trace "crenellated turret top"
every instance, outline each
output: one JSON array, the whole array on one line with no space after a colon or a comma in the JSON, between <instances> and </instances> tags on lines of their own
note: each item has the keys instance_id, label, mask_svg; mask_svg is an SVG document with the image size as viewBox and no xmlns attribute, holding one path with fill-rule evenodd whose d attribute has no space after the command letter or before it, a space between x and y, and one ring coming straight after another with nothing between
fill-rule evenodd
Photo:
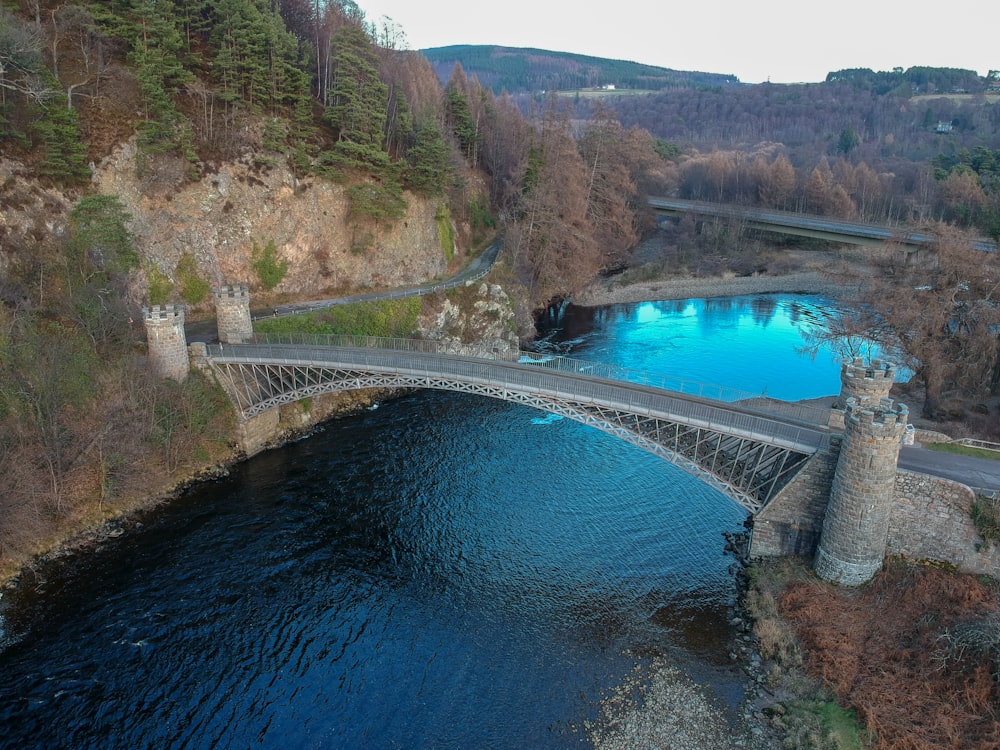
<instances>
[{"instance_id":1,"label":"crenellated turret top","mask_svg":"<svg viewBox=\"0 0 1000 750\"><path fill-rule=\"evenodd\" d=\"M843 409L851 398L877 403L888 396L894 382L896 369L893 363L876 359L866 363L861 357L848 360L843 360L841 368L841 393L838 401Z\"/></svg>"},{"instance_id":2,"label":"crenellated turret top","mask_svg":"<svg viewBox=\"0 0 1000 750\"><path fill-rule=\"evenodd\" d=\"M877 404L867 399L858 399L853 397L847 399L845 425L849 423L852 429L859 429L873 437L898 438L906 428L908 416L908 408L903 404L895 404L892 398L881 398Z\"/></svg>"},{"instance_id":3,"label":"crenellated turret top","mask_svg":"<svg viewBox=\"0 0 1000 750\"><path fill-rule=\"evenodd\" d=\"M249 287L245 284L237 284L235 285L224 285L220 287L213 287L212 290L216 300L228 299L239 300L249 300Z\"/></svg>"},{"instance_id":4,"label":"crenellated turret top","mask_svg":"<svg viewBox=\"0 0 1000 750\"><path fill-rule=\"evenodd\" d=\"M895 374L895 365L891 362L875 359L866 364L862 357L845 360L842 364L842 377L854 379L875 380L887 380L893 382Z\"/></svg>"},{"instance_id":5,"label":"crenellated turret top","mask_svg":"<svg viewBox=\"0 0 1000 750\"><path fill-rule=\"evenodd\" d=\"M144 319L147 322L154 323L157 321L165 321L176 322L178 318L183 324L183 320L185 313L185 309L183 305L166 304L167 305L156 305L142 308Z\"/></svg>"}]
</instances>

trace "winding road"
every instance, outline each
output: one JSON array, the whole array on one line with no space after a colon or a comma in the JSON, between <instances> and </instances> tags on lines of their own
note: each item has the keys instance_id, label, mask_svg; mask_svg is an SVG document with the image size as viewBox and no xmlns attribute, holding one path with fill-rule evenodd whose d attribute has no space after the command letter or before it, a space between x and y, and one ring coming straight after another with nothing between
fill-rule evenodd
<instances>
[{"instance_id":1,"label":"winding road","mask_svg":"<svg viewBox=\"0 0 1000 750\"><path fill-rule=\"evenodd\" d=\"M311 312L339 305L370 301L403 298L423 295L458 287L485 277L495 263L502 245L502 240L496 240L458 273L446 279L409 288L294 303L282 304L274 308L251 310L251 318L255 320L274 317L281 317ZM189 323L184 327L188 343L200 342L205 343L213 343L218 341L215 318Z\"/></svg>"}]
</instances>

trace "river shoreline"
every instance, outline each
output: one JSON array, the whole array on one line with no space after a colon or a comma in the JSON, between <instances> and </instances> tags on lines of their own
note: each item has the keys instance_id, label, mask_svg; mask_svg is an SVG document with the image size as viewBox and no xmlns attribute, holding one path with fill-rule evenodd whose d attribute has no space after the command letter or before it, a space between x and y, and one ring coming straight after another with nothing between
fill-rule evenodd
<instances>
[{"instance_id":1,"label":"river shoreline","mask_svg":"<svg viewBox=\"0 0 1000 750\"><path fill-rule=\"evenodd\" d=\"M843 288L815 269L780 275L764 275L704 277L686 276L628 283L623 284L615 277L604 278L594 282L572 298L571 302L579 306L591 307L652 301L703 298L730 297L757 294L783 293L818 294L833 298L843 296Z\"/></svg>"},{"instance_id":2,"label":"river shoreline","mask_svg":"<svg viewBox=\"0 0 1000 750\"><path fill-rule=\"evenodd\" d=\"M739 296L754 294L782 293L820 294L834 298L843 291L819 271L810 269L782 275L771 275L699 277L688 276L623 283L621 277L599 278L572 299L573 304L587 307L664 300ZM226 475L231 467L245 459L234 453L220 461L200 467L194 467L173 486L155 490L145 499L133 499L121 508L97 522L86 522L59 540L53 540L26 561L0 567L0 593L14 589L22 578L37 568L98 544L110 537L118 535L131 524L131 520L175 499L192 486ZM270 447L277 447L288 440L297 439L302 434L288 434L285 440ZM303 430L302 435L310 430L311 426Z\"/></svg>"}]
</instances>

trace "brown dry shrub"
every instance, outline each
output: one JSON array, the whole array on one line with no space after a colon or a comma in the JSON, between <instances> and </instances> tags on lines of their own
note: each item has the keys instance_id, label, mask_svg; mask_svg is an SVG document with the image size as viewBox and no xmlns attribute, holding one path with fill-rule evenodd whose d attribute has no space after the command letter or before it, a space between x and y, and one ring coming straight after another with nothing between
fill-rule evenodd
<instances>
[{"instance_id":1,"label":"brown dry shrub","mask_svg":"<svg viewBox=\"0 0 1000 750\"><path fill-rule=\"evenodd\" d=\"M784 666L799 666L801 661L794 631L778 614L778 605L771 591L755 588L747 592L744 603L746 609L754 617L753 634L757 642L757 649L763 659L771 659Z\"/></svg>"},{"instance_id":2,"label":"brown dry shrub","mask_svg":"<svg viewBox=\"0 0 1000 750\"><path fill-rule=\"evenodd\" d=\"M757 641L758 651L763 659L772 659L782 666L798 666L801 662L794 632L788 626L778 619L768 619L755 622L753 628L753 633Z\"/></svg>"},{"instance_id":3,"label":"brown dry shrub","mask_svg":"<svg viewBox=\"0 0 1000 750\"><path fill-rule=\"evenodd\" d=\"M968 660L940 669L940 634L962 620L984 616L997 608L996 588L972 577L939 570L892 564L863 589L846 589L821 583L792 582L778 601L782 614L794 626L804 650L806 666L836 693L841 703L855 709L872 734L876 750L1000 750L1000 693L987 665Z\"/></svg>"}]
</instances>

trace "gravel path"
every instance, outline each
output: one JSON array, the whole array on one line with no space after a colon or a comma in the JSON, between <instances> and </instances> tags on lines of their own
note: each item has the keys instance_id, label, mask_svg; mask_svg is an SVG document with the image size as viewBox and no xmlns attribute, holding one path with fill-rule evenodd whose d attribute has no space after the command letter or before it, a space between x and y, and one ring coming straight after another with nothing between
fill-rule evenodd
<instances>
[{"instance_id":1,"label":"gravel path","mask_svg":"<svg viewBox=\"0 0 1000 750\"><path fill-rule=\"evenodd\" d=\"M573 298L572 303L582 306L591 306L661 300L718 297L768 293L805 293L838 296L842 290L818 271L807 270L777 276L719 277L676 277L621 285L613 277L609 279L599 279Z\"/></svg>"}]
</instances>

